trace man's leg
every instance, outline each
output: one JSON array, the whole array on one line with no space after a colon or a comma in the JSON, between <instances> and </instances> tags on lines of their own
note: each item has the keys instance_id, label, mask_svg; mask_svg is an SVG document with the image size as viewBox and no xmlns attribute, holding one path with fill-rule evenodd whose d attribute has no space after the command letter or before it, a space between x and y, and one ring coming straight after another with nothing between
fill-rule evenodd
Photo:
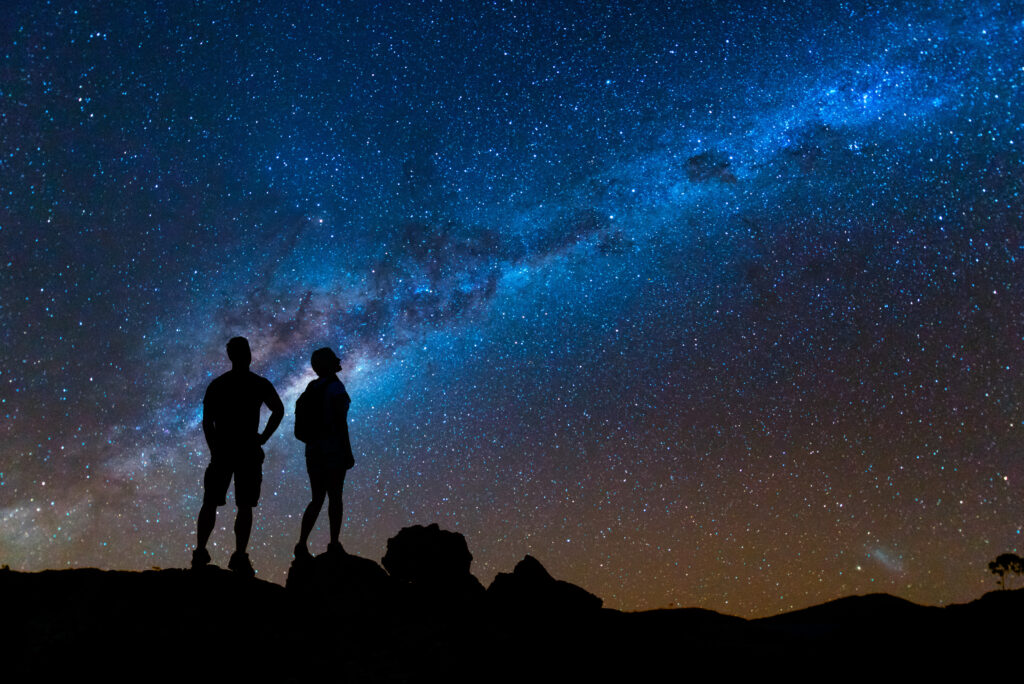
<instances>
[{"instance_id":1,"label":"man's leg","mask_svg":"<svg viewBox=\"0 0 1024 684\"><path fill-rule=\"evenodd\" d=\"M198 515L197 522L197 542L196 546L197 550L205 550L207 544L210 536L215 525L217 508L216 504L208 502L204 502Z\"/></svg>"},{"instance_id":2,"label":"man's leg","mask_svg":"<svg viewBox=\"0 0 1024 684\"><path fill-rule=\"evenodd\" d=\"M228 568L252 574L252 570L246 552L250 537L253 518L253 508L258 504L262 480L262 465L265 455L260 447L256 453L238 453L235 462L235 490L237 511L234 528L236 543L236 549Z\"/></svg>"},{"instance_id":3,"label":"man's leg","mask_svg":"<svg viewBox=\"0 0 1024 684\"><path fill-rule=\"evenodd\" d=\"M236 539L236 553L245 554L250 537L253 517L253 510L251 506L244 506L239 504L237 507L237 513L234 527L234 531Z\"/></svg>"},{"instance_id":4,"label":"man's leg","mask_svg":"<svg viewBox=\"0 0 1024 684\"><path fill-rule=\"evenodd\" d=\"M193 553L192 567L197 569L206 566L211 560L206 547L215 525L218 506L225 504L225 494L230 483L231 471L225 468L221 460L211 461L204 474L204 492L203 503L197 518L197 529L196 548Z\"/></svg>"}]
</instances>

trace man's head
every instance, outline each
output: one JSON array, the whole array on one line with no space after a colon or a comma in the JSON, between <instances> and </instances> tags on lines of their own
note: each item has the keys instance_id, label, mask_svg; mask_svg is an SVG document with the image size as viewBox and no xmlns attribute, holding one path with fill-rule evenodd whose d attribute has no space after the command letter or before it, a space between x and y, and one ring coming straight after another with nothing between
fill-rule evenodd
<instances>
[{"instance_id":1,"label":"man's head","mask_svg":"<svg viewBox=\"0 0 1024 684\"><path fill-rule=\"evenodd\" d=\"M240 368L248 368L251 363L251 353L248 341L245 337L233 337L228 341L226 346L228 359L232 362L233 367Z\"/></svg>"},{"instance_id":2,"label":"man's head","mask_svg":"<svg viewBox=\"0 0 1024 684\"><path fill-rule=\"evenodd\" d=\"M315 350L311 358L311 365L314 371L321 377L333 374L341 370L340 360L331 348L326 347Z\"/></svg>"}]
</instances>

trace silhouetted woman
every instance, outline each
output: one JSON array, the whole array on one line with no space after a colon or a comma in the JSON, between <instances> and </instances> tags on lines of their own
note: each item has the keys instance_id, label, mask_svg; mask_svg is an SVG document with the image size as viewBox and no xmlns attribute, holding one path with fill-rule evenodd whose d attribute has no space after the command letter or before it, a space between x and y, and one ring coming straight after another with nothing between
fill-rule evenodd
<instances>
[{"instance_id":1,"label":"silhouetted woman","mask_svg":"<svg viewBox=\"0 0 1024 684\"><path fill-rule=\"evenodd\" d=\"M343 512L342 492L346 471L355 464L350 443L347 420L350 398L343 384L336 375L341 369L340 360L330 348L320 348L311 355L311 366L319 377L310 382L299 401L296 410L296 435L306 442L305 457L313 497L302 516L300 538L294 552L297 559L311 558L308 548L308 539L325 500L329 497L328 512L330 535L329 552L345 552L339 540ZM300 435L300 424L305 433Z\"/></svg>"}]
</instances>

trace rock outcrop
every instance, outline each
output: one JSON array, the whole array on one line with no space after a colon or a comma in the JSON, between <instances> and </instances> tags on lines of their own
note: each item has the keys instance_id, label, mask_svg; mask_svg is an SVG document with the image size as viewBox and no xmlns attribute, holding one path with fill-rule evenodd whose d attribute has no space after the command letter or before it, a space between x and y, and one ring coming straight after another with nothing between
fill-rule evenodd
<instances>
[{"instance_id":1,"label":"rock outcrop","mask_svg":"<svg viewBox=\"0 0 1024 684\"><path fill-rule=\"evenodd\" d=\"M307 595L326 610L344 610L348 612L370 612L389 607L394 597L394 580L374 561L340 551L330 551L308 559L295 559L289 571L285 587L290 592Z\"/></svg>"},{"instance_id":2,"label":"rock outcrop","mask_svg":"<svg viewBox=\"0 0 1024 684\"><path fill-rule=\"evenodd\" d=\"M404 528L395 536L388 540L386 553L382 560L382 564L392 578L412 596L405 597L427 601L463 605L477 601L484 595L484 587L470 571L472 557L464 536L459 533L443 530L435 523L425 527L418 525Z\"/></svg>"},{"instance_id":3,"label":"rock outcrop","mask_svg":"<svg viewBox=\"0 0 1024 684\"><path fill-rule=\"evenodd\" d=\"M601 608L603 603L602 599L571 583L554 579L538 560L528 554L517 564L512 573L499 573L487 590L487 601L497 609L521 612L553 612L576 613L595 611Z\"/></svg>"}]
</instances>

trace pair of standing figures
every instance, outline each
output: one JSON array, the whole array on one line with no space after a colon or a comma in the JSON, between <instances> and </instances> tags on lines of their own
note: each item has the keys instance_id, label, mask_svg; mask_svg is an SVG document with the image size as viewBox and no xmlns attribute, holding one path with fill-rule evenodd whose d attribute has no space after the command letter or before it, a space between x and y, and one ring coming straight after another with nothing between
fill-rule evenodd
<instances>
[{"instance_id":1,"label":"pair of standing figures","mask_svg":"<svg viewBox=\"0 0 1024 684\"><path fill-rule=\"evenodd\" d=\"M237 509L235 524L236 549L229 562L228 569L251 576L255 573L246 552L252 525L252 510L258 503L262 481L262 465L265 457L262 447L276 430L284 416L284 406L271 382L249 370L252 358L248 340L237 336L227 342L227 354L233 368L210 383L203 400L203 431L212 457L204 476L204 498L197 522L197 542L192 559L192 568L205 567L211 560L206 546L215 524L217 507L226 504L226 494L233 476ZM321 348L312 353L311 364L318 377L308 385L297 407L296 435L305 442L305 459L313 496L302 517L299 541L295 548L296 560L309 560L308 539L325 500L329 498L330 552L344 552L339 540L342 517L342 490L346 471L354 464L347 426L347 415L350 399L337 374L341 369L340 360L330 348ZM265 404L272 413L263 431L259 431L260 411Z\"/></svg>"}]
</instances>

